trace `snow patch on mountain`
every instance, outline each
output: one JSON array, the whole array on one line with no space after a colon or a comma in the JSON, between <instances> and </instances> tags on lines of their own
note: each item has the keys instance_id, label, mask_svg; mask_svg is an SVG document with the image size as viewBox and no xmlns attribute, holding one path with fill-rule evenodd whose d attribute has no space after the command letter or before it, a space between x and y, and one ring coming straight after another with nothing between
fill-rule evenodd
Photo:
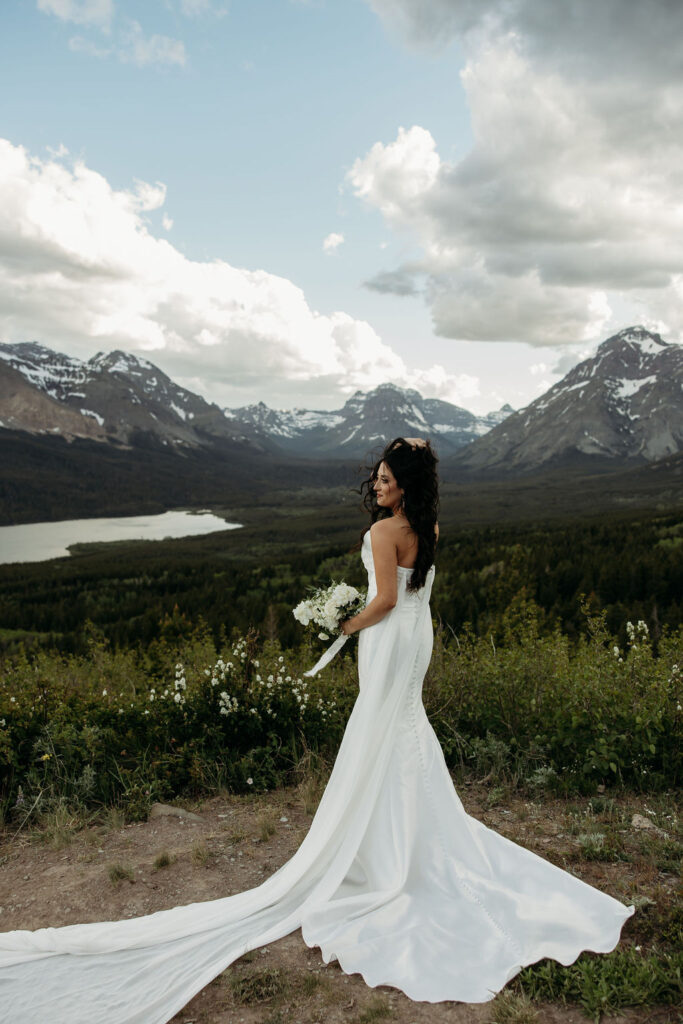
<instances>
[{"instance_id":1,"label":"snow patch on mountain","mask_svg":"<svg viewBox=\"0 0 683 1024\"><path fill-rule=\"evenodd\" d=\"M85 408L81 408L80 411L82 415L94 418L100 426L104 426L104 419L101 415L94 411Z\"/></svg>"},{"instance_id":2,"label":"snow patch on mountain","mask_svg":"<svg viewBox=\"0 0 683 1024\"><path fill-rule=\"evenodd\" d=\"M613 392L616 397L622 399L628 398L635 394L643 387L654 384L658 379L656 373L647 377L639 379L623 379L617 382Z\"/></svg>"}]
</instances>

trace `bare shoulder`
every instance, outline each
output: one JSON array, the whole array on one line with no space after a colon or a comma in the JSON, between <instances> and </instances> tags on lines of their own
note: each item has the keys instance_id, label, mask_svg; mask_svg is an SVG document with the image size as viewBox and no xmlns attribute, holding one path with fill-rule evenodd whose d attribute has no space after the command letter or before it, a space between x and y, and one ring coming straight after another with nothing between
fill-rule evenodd
<instances>
[{"instance_id":1,"label":"bare shoulder","mask_svg":"<svg viewBox=\"0 0 683 1024\"><path fill-rule=\"evenodd\" d=\"M386 518L380 519L374 522L370 528L370 533L378 538L384 538L392 536L396 531L396 522L395 517L391 516Z\"/></svg>"},{"instance_id":2,"label":"bare shoulder","mask_svg":"<svg viewBox=\"0 0 683 1024\"><path fill-rule=\"evenodd\" d=\"M400 527L395 517L387 517L372 524L370 531L370 538L374 553L379 554L384 553L388 556L394 556L397 560L400 537Z\"/></svg>"},{"instance_id":3,"label":"bare shoulder","mask_svg":"<svg viewBox=\"0 0 683 1024\"><path fill-rule=\"evenodd\" d=\"M439 531L439 526L438 522L436 523L435 524L435 532L436 538L438 541L439 537L439 535L440 529Z\"/></svg>"}]
</instances>

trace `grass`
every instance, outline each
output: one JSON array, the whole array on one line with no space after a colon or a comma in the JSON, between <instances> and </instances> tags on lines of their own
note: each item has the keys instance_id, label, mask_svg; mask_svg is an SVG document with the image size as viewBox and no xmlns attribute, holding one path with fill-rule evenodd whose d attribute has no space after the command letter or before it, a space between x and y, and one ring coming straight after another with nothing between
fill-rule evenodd
<instances>
[{"instance_id":1,"label":"grass","mask_svg":"<svg viewBox=\"0 0 683 1024\"><path fill-rule=\"evenodd\" d=\"M64 801L59 801L54 808L45 812L41 816L38 829L33 830L33 834L41 842L57 850L65 848L71 844L75 836L83 827L85 823L84 815L73 811Z\"/></svg>"},{"instance_id":2,"label":"grass","mask_svg":"<svg viewBox=\"0 0 683 1024\"><path fill-rule=\"evenodd\" d=\"M284 994L287 987L287 983L284 973L278 969L272 968L265 968L241 975L231 976L229 980L230 987L234 1001L240 1005L248 1005L264 1003Z\"/></svg>"},{"instance_id":3,"label":"grass","mask_svg":"<svg viewBox=\"0 0 683 1024\"><path fill-rule=\"evenodd\" d=\"M525 994L534 1001L565 1002L578 1003L587 1015L597 1022L603 1014L612 1014L625 1007L649 1005L677 1005L683 997L683 953L680 948L671 954L655 948L645 952L634 946L624 946L606 955L582 954L574 964L566 967L553 960L546 960L522 970L515 984L515 990Z\"/></svg>"},{"instance_id":4,"label":"grass","mask_svg":"<svg viewBox=\"0 0 683 1024\"><path fill-rule=\"evenodd\" d=\"M213 858L212 852L204 841L197 841L192 848L192 860L197 866L206 867L210 864Z\"/></svg>"},{"instance_id":5,"label":"grass","mask_svg":"<svg viewBox=\"0 0 683 1024\"><path fill-rule=\"evenodd\" d=\"M258 839L262 842L267 841L270 837L276 833L276 817L275 813L272 809L268 809L260 815L257 821L256 831Z\"/></svg>"},{"instance_id":6,"label":"grass","mask_svg":"<svg viewBox=\"0 0 683 1024\"><path fill-rule=\"evenodd\" d=\"M358 1024L371 1024L375 1021L384 1019L393 1016L393 1011L386 997L379 995L374 995L358 1017Z\"/></svg>"},{"instance_id":7,"label":"grass","mask_svg":"<svg viewBox=\"0 0 683 1024\"><path fill-rule=\"evenodd\" d=\"M117 886L123 881L127 881L131 883L135 882L134 872L132 868L119 862L110 864L107 870L109 879L113 885Z\"/></svg>"},{"instance_id":8,"label":"grass","mask_svg":"<svg viewBox=\"0 0 683 1024\"><path fill-rule=\"evenodd\" d=\"M164 850L158 854L153 863L154 870L161 870L169 866L173 863L174 859L167 850Z\"/></svg>"},{"instance_id":9,"label":"grass","mask_svg":"<svg viewBox=\"0 0 683 1024\"><path fill-rule=\"evenodd\" d=\"M505 989L492 1003L490 1015L486 1020L485 1024L535 1024L540 1021L539 1012L533 1005L531 998L525 992L517 992L511 989Z\"/></svg>"}]
</instances>

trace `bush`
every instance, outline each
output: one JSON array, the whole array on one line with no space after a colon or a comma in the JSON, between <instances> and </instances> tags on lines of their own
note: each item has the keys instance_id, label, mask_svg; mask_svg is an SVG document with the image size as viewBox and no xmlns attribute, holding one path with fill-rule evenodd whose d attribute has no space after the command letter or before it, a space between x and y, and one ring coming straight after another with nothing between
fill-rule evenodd
<instances>
[{"instance_id":1,"label":"bush","mask_svg":"<svg viewBox=\"0 0 683 1024\"><path fill-rule=\"evenodd\" d=\"M302 757L334 758L358 689L354 657L338 657L320 676L308 681L302 673L316 658L309 644L284 652L276 640L261 641L253 631L217 647L201 624L183 639L162 639L137 652L114 650L92 629L86 656L40 652L8 658L0 676L0 795L4 814L25 820L55 807L121 806L130 820L144 818L152 801L227 789L236 792L270 789L293 780ZM498 644L466 629L459 637L439 627L424 692L426 708L450 765L502 785L522 783L532 791L594 792L597 783L627 785L648 791L680 783L683 718L679 701L683 633L661 636L655 657L644 623L627 626L627 643L622 650L609 635L602 616L588 616L589 636L573 642L559 632L542 633L540 610L521 593L503 616Z\"/></svg>"}]
</instances>

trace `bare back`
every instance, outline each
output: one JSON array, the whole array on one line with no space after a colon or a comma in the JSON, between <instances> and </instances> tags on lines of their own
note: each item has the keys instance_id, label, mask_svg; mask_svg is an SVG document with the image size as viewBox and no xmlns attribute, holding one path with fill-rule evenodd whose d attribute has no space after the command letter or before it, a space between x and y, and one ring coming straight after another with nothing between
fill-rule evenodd
<instances>
[{"instance_id":1,"label":"bare back","mask_svg":"<svg viewBox=\"0 0 683 1024\"><path fill-rule=\"evenodd\" d=\"M397 563L402 568L413 568L417 559L418 549L418 539L415 533L404 516L397 515L382 521L388 525L384 529L392 529L392 539L396 549ZM435 530L437 541L439 534L439 527L436 523Z\"/></svg>"}]
</instances>

